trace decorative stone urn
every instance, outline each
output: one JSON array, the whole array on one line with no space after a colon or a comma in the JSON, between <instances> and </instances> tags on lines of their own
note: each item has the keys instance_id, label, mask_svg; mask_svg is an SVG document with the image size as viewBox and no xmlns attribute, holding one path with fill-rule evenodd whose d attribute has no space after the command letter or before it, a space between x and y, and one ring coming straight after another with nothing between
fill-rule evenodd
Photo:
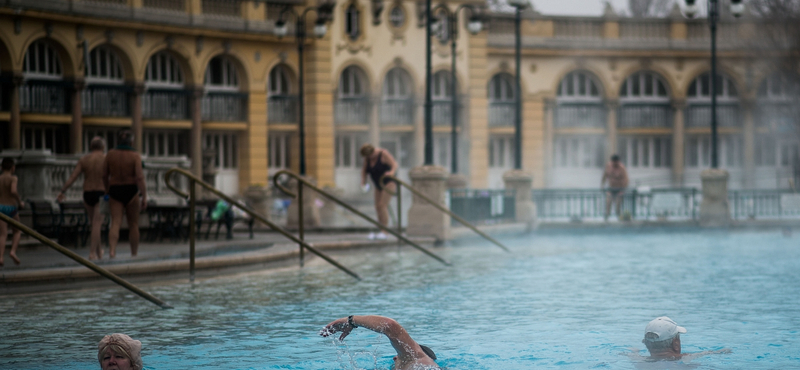
<instances>
[{"instance_id":1,"label":"decorative stone urn","mask_svg":"<svg viewBox=\"0 0 800 370\"><path fill-rule=\"evenodd\" d=\"M720 169L708 169L701 172L702 190L702 201L700 205L700 225L706 227L718 227L727 226L730 222L730 213L728 199L728 183L729 175L727 171Z\"/></svg>"}]
</instances>

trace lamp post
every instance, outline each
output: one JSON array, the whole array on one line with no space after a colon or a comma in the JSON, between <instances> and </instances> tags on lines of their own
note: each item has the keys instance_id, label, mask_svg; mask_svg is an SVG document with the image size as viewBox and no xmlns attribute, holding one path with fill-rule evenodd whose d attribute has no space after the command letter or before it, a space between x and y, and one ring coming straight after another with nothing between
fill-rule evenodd
<instances>
[{"instance_id":1,"label":"lamp post","mask_svg":"<svg viewBox=\"0 0 800 370\"><path fill-rule=\"evenodd\" d=\"M719 7L718 0L708 0L708 18L710 30L711 44L711 70L710 83L711 105L711 167L714 169L718 168L718 134L716 109L717 103L717 86L716 82L717 78L716 35L717 27L717 23L719 19ZM685 13L688 18L694 18L698 11L696 0L685 0L686 4ZM731 13L738 18L744 13L744 5L741 0L731 0Z\"/></svg>"},{"instance_id":2,"label":"lamp post","mask_svg":"<svg viewBox=\"0 0 800 370\"><path fill-rule=\"evenodd\" d=\"M468 31L474 36L482 30L483 24L481 17L476 8L468 4L459 5L452 13L446 5L443 4L437 7L435 11L441 10L445 12L448 20L449 33L448 36L451 42L451 90L452 94L451 103L451 173L454 174L458 173L458 156L457 135L458 109L456 69L456 51L458 32L458 13L463 9L470 9L471 15L467 27ZM438 30L443 31L440 25ZM431 53L429 48L428 53Z\"/></svg>"},{"instance_id":3,"label":"lamp post","mask_svg":"<svg viewBox=\"0 0 800 370\"><path fill-rule=\"evenodd\" d=\"M515 102L514 141L514 168L518 170L522 170L522 142L521 138L522 130L522 108L521 73L521 11L529 4L529 0L509 0L507 3L515 8L515 88L516 98Z\"/></svg>"},{"instance_id":4,"label":"lamp post","mask_svg":"<svg viewBox=\"0 0 800 370\"><path fill-rule=\"evenodd\" d=\"M333 14L334 2L328 2L318 5L320 6L306 8L299 14L295 12L293 7L287 5L281 12L279 18L275 25L274 34L280 38L286 36L288 30L286 17L290 14L294 16L296 21L295 28L295 38L297 43L298 55L298 93L299 97L298 114L298 123L300 154L300 175L306 176L305 136L304 123L304 59L303 55L306 36L306 17L309 12L315 11L317 15L313 32L315 37L320 38L324 37L327 32L327 28L326 23L332 20Z\"/></svg>"},{"instance_id":5,"label":"lamp post","mask_svg":"<svg viewBox=\"0 0 800 370\"><path fill-rule=\"evenodd\" d=\"M424 114L424 166L433 165L433 140L432 117L432 102L431 81L432 77L431 73L432 63L431 47L432 27L431 16L432 18L431 4L432 0L426 0L425 5L426 48L425 71L425 91Z\"/></svg>"}]
</instances>

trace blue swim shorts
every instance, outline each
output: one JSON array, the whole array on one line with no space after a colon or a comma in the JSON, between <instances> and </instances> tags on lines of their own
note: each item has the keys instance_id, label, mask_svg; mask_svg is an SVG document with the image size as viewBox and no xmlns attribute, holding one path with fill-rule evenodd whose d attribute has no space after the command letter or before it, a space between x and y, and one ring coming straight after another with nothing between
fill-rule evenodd
<instances>
[{"instance_id":1,"label":"blue swim shorts","mask_svg":"<svg viewBox=\"0 0 800 370\"><path fill-rule=\"evenodd\" d=\"M0 213L2 213L10 217L14 217L17 213L17 208L16 206L6 205L0 204Z\"/></svg>"}]
</instances>

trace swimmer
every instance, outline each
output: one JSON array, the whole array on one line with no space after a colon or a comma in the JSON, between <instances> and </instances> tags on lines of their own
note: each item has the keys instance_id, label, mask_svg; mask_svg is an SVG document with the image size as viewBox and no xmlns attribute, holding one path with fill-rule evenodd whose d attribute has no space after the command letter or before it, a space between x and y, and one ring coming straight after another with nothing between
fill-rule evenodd
<instances>
[{"instance_id":1,"label":"swimmer","mask_svg":"<svg viewBox=\"0 0 800 370\"><path fill-rule=\"evenodd\" d=\"M116 334L107 335L98 343L98 358L102 370L142 370L143 366L141 355L141 342L133 339L126 334L114 333Z\"/></svg>"},{"instance_id":2,"label":"swimmer","mask_svg":"<svg viewBox=\"0 0 800 370\"><path fill-rule=\"evenodd\" d=\"M14 160L10 158L4 158L1 165L2 171L0 174L0 213L19 221L19 217L18 210L24 208L24 203L19 195L17 187L18 179L14 174L16 168ZM9 225L6 222L0 221L0 266L4 265L4 256ZM20 230L14 228L13 232L10 256L16 265L22 263L16 254L21 235Z\"/></svg>"},{"instance_id":3,"label":"swimmer","mask_svg":"<svg viewBox=\"0 0 800 370\"><path fill-rule=\"evenodd\" d=\"M386 335L397 353L393 358L395 370L426 369L440 369L435 361L436 357L434 353L430 348L420 345L412 339L405 329L396 321L390 318L379 316L350 316L333 321L327 325L319 333L322 337L327 337L341 331L339 340L343 340L355 328L362 327Z\"/></svg>"},{"instance_id":4,"label":"swimmer","mask_svg":"<svg viewBox=\"0 0 800 370\"><path fill-rule=\"evenodd\" d=\"M136 257L138 252L139 238L139 211L147 208L147 199L145 179L143 173L141 155L132 147L134 138L130 130L123 130L118 133L117 139L118 143L117 147L107 153L103 167L103 181L106 192L110 196L109 204L111 216L111 226L109 232L109 258L115 258L119 234L124 212L129 228L129 239L131 247L131 256Z\"/></svg>"},{"instance_id":5,"label":"swimmer","mask_svg":"<svg viewBox=\"0 0 800 370\"><path fill-rule=\"evenodd\" d=\"M665 316L661 316L653 320L646 326L644 339L642 341L647 348L650 354L649 358L644 357L639 355L637 350L633 353L632 358L639 358L647 360L683 360L688 361L709 354L716 354L731 353L730 349L724 349L712 351L706 351L695 353L681 353L681 345L680 334L688 332L685 328L677 325L675 321Z\"/></svg>"}]
</instances>

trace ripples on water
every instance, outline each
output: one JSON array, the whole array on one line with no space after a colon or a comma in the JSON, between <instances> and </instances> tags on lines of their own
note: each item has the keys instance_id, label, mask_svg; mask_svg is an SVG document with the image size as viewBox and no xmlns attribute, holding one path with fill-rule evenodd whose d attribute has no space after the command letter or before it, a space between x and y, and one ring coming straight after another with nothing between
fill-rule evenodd
<instances>
[{"instance_id":1,"label":"ripples on water","mask_svg":"<svg viewBox=\"0 0 800 370\"><path fill-rule=\"evenodd\" d=\"M165 311L119 288L26 296L1 297L0 307L0 369L100 369L96 359L96 344L105 333L124 332L143 342L145 369L389 369L394 351L383 336L357 328L343 343L317 336L319 329L331 320L351 314L380 314L398 319L418 342L434 348L441 364L449 370L557 368L562 369L644 369L691 368L667 363L636 363L622 354L632 348L645 350L640 341L647 321L665 314L689 330L682 338L685 353L730 347L733 354L706 356L689 364L700 369L758 369L799 368L800 292L800 255L798 237L785 238L778 232L666 232L623 234L541 234L506 240L514 253L510 255L482 241L434 249L454 263L448 268L410 248L342 254L335 257L362 275L360 283L315 258L304 269L290 268L200 280L193 285L181 280L144 287L176 308Z\"/></svg>"}]
</instances>

